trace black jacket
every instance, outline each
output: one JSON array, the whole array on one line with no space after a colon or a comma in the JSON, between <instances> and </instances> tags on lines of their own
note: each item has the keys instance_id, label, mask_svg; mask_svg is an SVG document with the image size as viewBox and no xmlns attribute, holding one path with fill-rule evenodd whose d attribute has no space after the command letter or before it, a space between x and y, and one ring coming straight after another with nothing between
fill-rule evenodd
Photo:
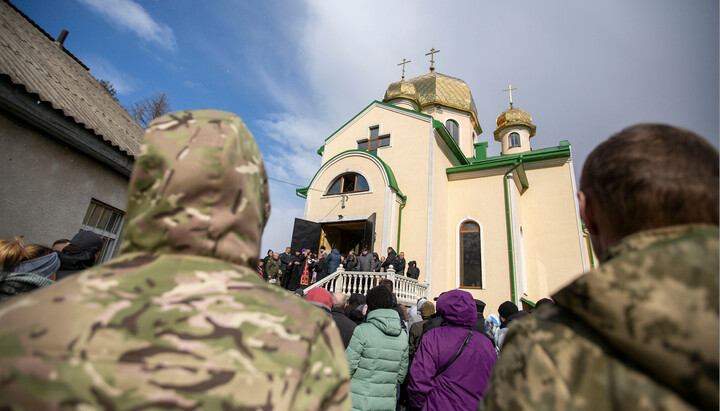
<instances>
[{"instance_id":1,"label":"black jacket","mask_svg":"<svg viewBox=\"0 0 720 411\"><path fill-rule=\"evenodd\" d=\"M345 315L342 309L337 308L333 308L331 314L331 315L337 326L339 330L345 349L349 344L350 340L353 334L356 324Z\"/></svg>"}]
</instances>

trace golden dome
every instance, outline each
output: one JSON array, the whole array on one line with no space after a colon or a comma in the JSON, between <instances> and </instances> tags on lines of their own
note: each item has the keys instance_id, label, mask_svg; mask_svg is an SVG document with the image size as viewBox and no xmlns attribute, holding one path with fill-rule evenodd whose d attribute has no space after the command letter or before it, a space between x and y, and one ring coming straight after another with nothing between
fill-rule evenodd
<instances>
[{"instance_id":1,"label":"golden dome","mask_svg":"<svg viewBox=\"0 0 720 411\"><path fill-rule=\"evenodd\" d=\"M502 130L508 127L513 126L520 125L528 127L530 130L530 137L534 136L536 131L536 126L532 124L532 118L528 112L519 108L515 108L511 106L511 107L498 116L496 121L497 127L494 133L495 140L499 141Z\"/></svg>"},{"instance_id":2,"label":"golden dome","mask_svg":"<svg viewBox=\"0 0 720 411\"><path fill-rule=\"evenodd\" d=\"M472 117L473 124L476 128L478 133L482 133L479 125L476 105L470 91L469 87L463 80L438 73L433 70L428 74L410 79L408 82L414 85L419 95L420 106L424 108L431 105L438 104L460 110L469 113Z\"/></svg>"},{"instance_id":3,"label":"golden dome","mask_svg":"<svg viewBox=\"0 0 720 411\"><path fill-rule=\"evenodd\" d=\"M382 102L388 102L394 99L401 98L405 98L413 101L419 109L421 107L420 102L420 97L414 85L410 83L403 81L398 81L400 82L391 83L387 89L384 97Z\"/></svg>"}]
</instances>

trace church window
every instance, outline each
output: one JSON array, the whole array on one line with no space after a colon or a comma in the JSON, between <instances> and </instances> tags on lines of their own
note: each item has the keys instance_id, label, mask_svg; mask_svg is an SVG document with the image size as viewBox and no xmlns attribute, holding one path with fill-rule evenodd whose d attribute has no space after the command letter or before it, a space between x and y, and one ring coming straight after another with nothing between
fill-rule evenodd
<instances>
[{"instance_id":1,"label":"church window","mask_svg":"<svg viewBox=\"0 0 720 411\"><path fill-rule=\"evenodd\" d=\"M367 180L361 175L357 173L346 173L337 177L332 183L326 193L328 195L346 193L351 193L369 191L369 186Z\"/></svg>"},{"instance_id":2,"label":"church window","mask_svg":"<svg viewBox=\"0 0 720 411\"><path fill-rule=\"evenodd\" d=\"M460 228L459 237L460 235L460 287L471 288L483 288L482 282L481 245L481 234L479 225L471 221L466 221Z\"/></svg>"},{"instance_id":3,"label":"church window","mask_svg":"<svg viewBox=\"0 0 720 411\"><path fill-rule=\"evenodd\" d=\"M390 134L379 135L379 126L374 126L370 128L370 137L365 140L358 141L358 149L376 153L379 147L385 147L390 145Z\"/></svg>"},{"instance_id":4,"label":"church window","mask_svg":"<svg viewBox=\"0 0 720 411\"><path fill-rule=\"evenodd\" d=\"M509 136L509 147L519 147L520 145L520 137L518 133L516 132L511 132Z\"/></svg>"},{"instance_id":5,"label":"church window","mask_svg":"<svg viewBox=\"0 0 720 411\"><path fill-rule=\"evenodd\" d=\"M458 124L455 120L449 119L451 120L447 120L445 124L446 128L453 139L458 146L459 146L459 128Z\"/></svg>"}]
</instances>

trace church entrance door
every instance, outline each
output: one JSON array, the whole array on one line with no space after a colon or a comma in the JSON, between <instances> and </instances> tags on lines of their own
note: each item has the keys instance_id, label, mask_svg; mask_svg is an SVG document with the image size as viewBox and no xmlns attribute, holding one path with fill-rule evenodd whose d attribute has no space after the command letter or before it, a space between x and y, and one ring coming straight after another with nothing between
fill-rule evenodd
<instances>
[{"instance_id":1,"label":"church entrance door","mask_svg":"<svg viewBox=\"0 0 720 411\"><path fill-rule=\"evenodd\" d=\"M357 255L366 247L372 251L375 237L375 214L373 213L368 219L362 220L339 221L320 223L295 218L291 247L293 251L305 248L318 252L319 246L324 245L328 253L333 248L337 248L341 254L346 254L352 249Z\"/></svg>"}]
</instances>

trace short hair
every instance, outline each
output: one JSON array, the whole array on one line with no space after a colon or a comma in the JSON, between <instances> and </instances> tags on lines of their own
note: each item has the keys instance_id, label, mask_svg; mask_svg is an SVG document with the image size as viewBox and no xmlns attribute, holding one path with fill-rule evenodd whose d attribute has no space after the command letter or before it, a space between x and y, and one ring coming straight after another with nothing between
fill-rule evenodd
<instances>
[{"instance_id":1,"label":"short hair","mask_svg":"<svg viewBox=\"0 0 720 411\"><path fill-rule=\"evenodd\" d=\"M639 231L679 224L700 223L718 224L718 167L718 152L707 141L690 131L662 124L640 124L625 129L614 135L591 152L585 161L580 182L580 190L602 209L616 234L623 237Z\"/></svg>"},{"instance_id":2,"label":"short hair","mask_svg":"<svg viewBox=\"0 0 720 411\"><path fill-rule=\"evenodd\" d=\"M68 239L58 239L52 244L51 248L55 247L56 245L63 244L68 244L72 241Z\"/></svg>"},{"instance_id":3,"label":"short hair","mask_svg":"<svg viewBox=\"0 0 720 411\"><path fill-rule=\"evenodd\" d=\"M383 285L389 289L392 294L393 290L393 283L391 280L387 279L382 279L384 280L381 280L379 285Z\"/></svg>"},{"instance_id":4,"label":"short hair","mask_svg":"<svg viewBox=\"0 0 720 411\"><path fill-rule=\"evenodd\" d=\"M344 293L340 292L335 292L332 294L333 302L333 308L342 308L344 307L347 300L347 296Z\"/></svg>"}]
</instances>

